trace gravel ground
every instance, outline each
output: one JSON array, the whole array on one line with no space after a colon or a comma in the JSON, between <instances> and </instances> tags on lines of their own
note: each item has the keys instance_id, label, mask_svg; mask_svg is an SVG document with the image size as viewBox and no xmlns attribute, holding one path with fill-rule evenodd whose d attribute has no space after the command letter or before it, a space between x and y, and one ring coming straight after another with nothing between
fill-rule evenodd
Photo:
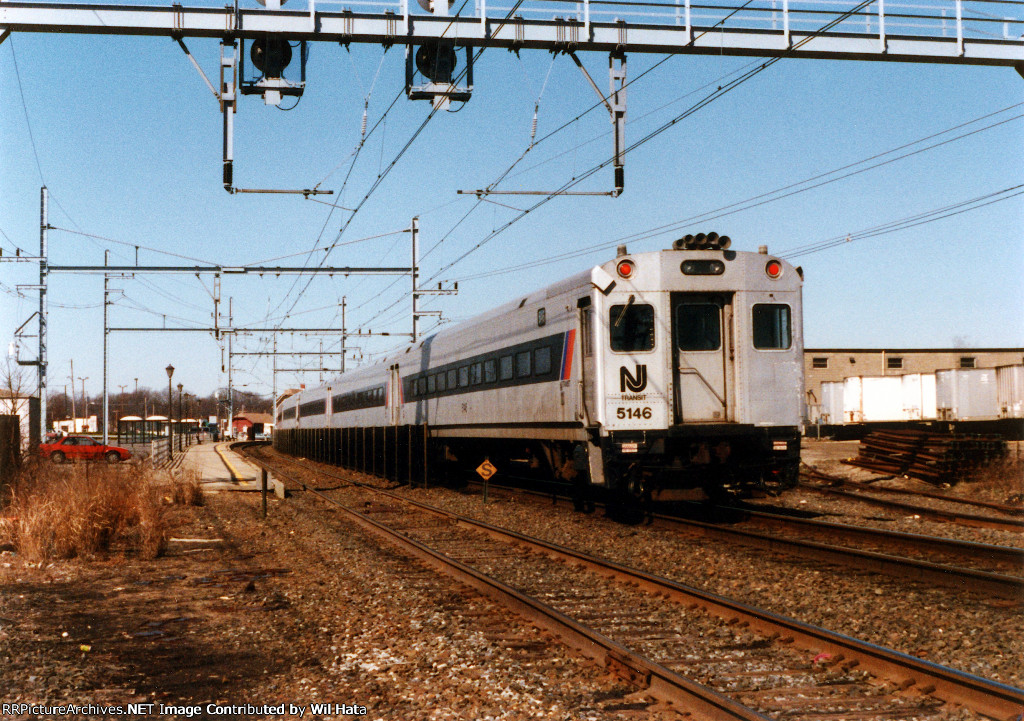
<instances>
[{"instance_id":1,"label":"gravel ground","mask_svg":"<svg viewBox=\"0 0 1024 721\"><path fill-rule=\"evenodd\" d=\"M521 497L495 497L485 506L479 493L405 488L398 491L440 507L599 556L851 636L1018 687L1024 684L1021 661L1024 657L1024 630L1020 623L1021 603L993 598L965 589L961 591L937 588L819 562L805 562L711 540L691 538L665 530L643 526L624 526L596 515L588 516Z\"/></svg>"},{"instance_id":2,"label":"gravel ground","mask_svg":"<svg viewBox=\"0 0 1024 721\"><path fill-rule=\"evenodd\" d=\"M305 706L319 702L365 706L370 719L650 719L675 718L597 667L458 584L437 577L351 527L302 494L272 504L268 522L258 519L258 495L226 493L208 496L208 506L184 512L174 536L194 540L172 543L168 556L148 562L118 552L106 559L29 566L9 550L0 550L0 702L124 704L130 702L177 704L297 704ZM821 626L1015 686L1023 685L1024 633L1020 623L1021 604L919 585L818 563L807 563L643 526L632 527L519 498L492 498L485 506L479 494L403 488L411 497L639 568ZM348 718L332 711L315 718Z\"/></svg>"},{"instance_id":3,"label":"gravel ground","mask_svg":"<svg viewBox=\"0 0 1024 721\"><path fill-rule=\"evenodd\" d=\"M655 707L611 675L466 588L419 567L300 496L272 505L268 522L258 519L258 494L215 494L174 532L178 538L223 539L219 542L173 542L167 556L150 562L119 555L102 561L53 563L42 568L27 565L7 549L0 558L0 703L61 704L295 704L307 707L304 718L350 718L344 713L312 714L311 702L365 706L368 719L587 719L678 718L676 713ZM33 714L7 714L4 718L34 718ZM187 711L163 717L188 718Z\"/></svg>"}]
</instances>

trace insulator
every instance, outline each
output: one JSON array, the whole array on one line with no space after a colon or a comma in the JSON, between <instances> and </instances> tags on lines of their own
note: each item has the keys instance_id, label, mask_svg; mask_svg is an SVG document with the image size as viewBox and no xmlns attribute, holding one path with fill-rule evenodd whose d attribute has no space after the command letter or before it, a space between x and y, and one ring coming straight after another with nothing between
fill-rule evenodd
<instances>
[{"instance_id":1,"label":"insulator","mask_svg":"<svg viewBox=\"0 0 1024 721\"><path fill-rule=\"evenodd\" d=\"M361 137L365 138L367 126L367 111L364 107L364 111L362 116L361 127Z\"/></svg>"},{"instance_id":2,"label":"insulator","mask_svg":"<svg viewBox=\"0 0 1024 721\"><path fill-rule=\"evenodd\" d=\"M533 116L530 136L531 144L532 146L536 135L538 120L537 108L535 106L535 110Z\"/></svg>"}]
</instances>

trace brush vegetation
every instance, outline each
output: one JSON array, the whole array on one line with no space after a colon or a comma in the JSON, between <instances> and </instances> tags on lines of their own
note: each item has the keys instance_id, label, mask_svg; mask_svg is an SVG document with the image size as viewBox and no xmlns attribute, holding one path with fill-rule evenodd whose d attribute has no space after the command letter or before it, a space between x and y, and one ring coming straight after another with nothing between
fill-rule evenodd
<instances>
[{"instance_id":1,"label":"brush vegetation","mask_svg":"<svg viewBox=\"0 0 1024 721\"><path fill-rule=\"evenodd\" d=\"M27 560L37 562L82 557L87 558L106 555L113 549L136 553L143 558L155 558L163 554L167 543L169 524L164 499L152 471L141 466L79 463L68 466L56 467L46 463L29 463L6 492L0 503L0 515L6 519L0 526L0 544L9 544Z\"/></svg>"}]
</instances>

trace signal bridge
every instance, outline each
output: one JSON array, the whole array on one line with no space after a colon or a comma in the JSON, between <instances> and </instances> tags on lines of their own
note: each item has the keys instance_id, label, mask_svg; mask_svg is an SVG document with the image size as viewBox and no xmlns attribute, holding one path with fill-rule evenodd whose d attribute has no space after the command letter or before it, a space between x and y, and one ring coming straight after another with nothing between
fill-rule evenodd
<instances>
[{"instance_id":1,"label":"signal bridge","mask_svg":"<svg viewBox=\"0 0 1024 721\"><path fill-rule=\"evenodd\" d=\"M5 2L0 5L0 32L51 32L257 40L271 35L283 40L418 46L444 39L462 47L650 53L711 54L952 63L1011 66L1024 62L1024 3L1011 0L875 0L848 14L858 3L832 0L755 0L751 3L679 0L656 2L592 2L588 0L530 0L514 6L477 0L471 10L452 16L441 6L431 12L400 2L309 0L305 9L273 9L172 4L161 6L40 2ZM843 14L847 17L824 32L819 29Z\"/></svg>"},{"instance_id":2,"label":"signal bridge","mask_svg":"<svg viewBox=\"0 0 1024 721\"><path fill-rule=\"evenodd\" d=\"M331 190L238 188L234 181L234 117L238 95L261 95L267 105L279 105L283 96L301 96L306 85L307 43L317 41L406 46L406 93L410 99L430 99L435 110L446 109L452 100L467 102L472 94L473 48L533 49L569 53L608 108L614 128L615 189L601 195L619 196L624 188L626 53L709 54L1013 66L1024 76L1024 0L758 0L738 4L738 0L671 0L623 2L584 0L522 0L511 6L475 0L472 9L452 15L445 0L392 1L307 0L306 8L283 10L281 0L259 0L266 8L242 8L236 0L234 6L94 4L50 2L0 2L0 43L10 32L36 32L166 36L178 42L220 104L223 117L223 185L229 193L331 194ZM185 38L219 38L222 47L218 87L213 85L184 43ZM605 97L576 56L577 51L609 52L609 93ZM299 80L284 77L292 58L291 43L299 43ZM464 67L459 71L457 47L465 49ZM246 41L254 71L246 71Z\"/></svg>"}]
</instances>

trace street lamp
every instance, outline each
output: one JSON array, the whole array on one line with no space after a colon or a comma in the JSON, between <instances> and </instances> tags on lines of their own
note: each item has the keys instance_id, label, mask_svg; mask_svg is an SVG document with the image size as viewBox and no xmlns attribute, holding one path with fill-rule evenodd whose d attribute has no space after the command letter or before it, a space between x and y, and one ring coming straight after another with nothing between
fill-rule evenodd
<instances>
[{"instance_id":1,"label":"street lamp","mask_svg":"<svg viewBox=\"0 0 1024 721\"><path fill-rule=\"evenodd\" d=\"M89 377L77 377L82 382L83 402L83 416L85 423L80 431L77 427L77 420L76 425L74 432L83 432L87 426L88 422L88 402L85 387L85 381L89 379Z\"/></svg>"},{"instance_id":2,"label":"street lamp","mask_svg":"<svg viewBox=\"0 0 1024 721\"><path fill-rule=\"evenodd\" d=\"M173 428L171 423L172 409L172 384L171 380L174 372L174 366L169 364L165 369L168 377L168 437L169 441L168 454L169 459L173 458Z\"/></svg>"},{"instance_id":3,"label":"street lamp","mask_svg":"<svg viewBox=\"0 0 1024 721\"><path fill-rule=\"evenodd\" d=\"M119 401L119 408L117 422L116 426L117 430L118 444L121 444L121 420L124 415L124 397L125 391L124 389L128 387L127 384L119 384L118 386L121 390Z\"/></svg>"},{"instance_id":4,"label":"street lamp","mask_svg":"<svg viewBox=\"0 0 1024 721\"><path fill-rule=\"evenodd\" d=\"M181 436L183 427L181 422L183 417L182 412L182 395L183 383L178 383L177 387L179 395L178 413L179 431L179 437Z\"/></svg>"}]
</instances>

